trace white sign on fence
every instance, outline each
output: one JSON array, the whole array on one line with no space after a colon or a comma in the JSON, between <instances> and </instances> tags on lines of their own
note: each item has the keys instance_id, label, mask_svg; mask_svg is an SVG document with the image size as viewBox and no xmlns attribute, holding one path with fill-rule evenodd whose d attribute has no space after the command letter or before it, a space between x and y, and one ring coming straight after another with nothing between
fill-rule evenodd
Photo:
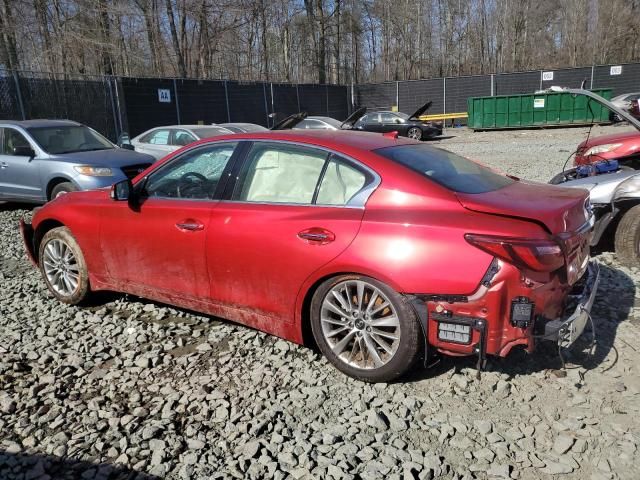
<instances>
[{"instance_id":1,"label":"white sign on fence","mask_svg":"<svg viewBox=\"0 0 640 480\"><path fill-rule=\"evenodd\" d=\"M621 75L622 71L622 66L618 65L619 66L611 66L610 69L610 75Z\"/></svg>"},{"instance_id":2,"label":"white sign on fence","mask_svg":"<svg viewBox=\"0 0 640 480\"><path fill-rule=\"evenodd\" d=\"M543 98L535 98L534 101L534 108L544 108L545 104L545 99Z\"/></svg>"},{"instance_id":3,"label":"white sign on fence","mask_svg":"<svg viewBox=\"0 0 640 480\"><path fill-rule=\"evenodd\" d=\"M159 102L164 103L171 103L171 93L169 89L158 89L158 98Z\"/></svg>"},{"instance_id":4,"label":"white sign on fence","mask_svg":"<svg viewBox=\"0 0 640 480\"><path fill-rule=\"evenodd\" d=\"M552 71L546 71L548 72L543 72L542 76L542 80L545 81L552 81L554 77L554 72Z\"/></svg>"}]
</instances>

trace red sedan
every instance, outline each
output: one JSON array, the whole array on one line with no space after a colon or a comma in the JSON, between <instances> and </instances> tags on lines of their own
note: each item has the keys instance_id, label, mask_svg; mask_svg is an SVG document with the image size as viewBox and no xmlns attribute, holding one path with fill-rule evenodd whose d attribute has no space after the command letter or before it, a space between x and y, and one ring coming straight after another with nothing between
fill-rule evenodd
<instances>
[{"instance_id":1,"label":"red sedan","mask_svg":"<svg viewBox=\"0 0 640 480\"><path fill-rule=\"evenodd\" d=\"M588 260L590 217L587 191L530 183L504 176L454 154L394 135L350 132L287 131L231 135L194 143L158 162L134 179L121 182L108 189L66 194L36 211L31 223L20 223L29 255L39 267L49 289L63 303L78 304L94 290L115 290L229 319L299 343L314 343L339 370L364 381L388 381L403 375L420 355L477 355L481 367L486 354L505 356L516 345L532 350L538 337L552 338L566 346L582 333L597 286L597 271ZM579 290L579 303L573 312L564 312L570 290Z\"/></svg>"}]
</instances>

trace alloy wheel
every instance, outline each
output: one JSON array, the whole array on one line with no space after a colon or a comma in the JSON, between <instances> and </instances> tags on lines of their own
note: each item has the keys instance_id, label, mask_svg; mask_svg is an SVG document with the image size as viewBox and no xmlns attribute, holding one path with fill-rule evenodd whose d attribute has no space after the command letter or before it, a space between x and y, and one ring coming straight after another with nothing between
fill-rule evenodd
<instances>
[{"instance_id":1,"label":"alloy wheel","mask_svg":"<svg viewBox=\"0 0 640 480\"><path fill-rule=\"evenodd\" d=\"M379 288L363 280L346 280L335 285L327 293L322 302L320 319L322 334L329 347L338 358L347 364L360 369L374 369L382 367L390 361L396 353L400 342L400 321L393 305L389 299Z\"/></svg>"},{"instance_id":2,"label":"alloy wheel","mask_svg":"<svg viewBox=\"0 0 640 480\"><path fill-rule=\"evenodd\" d=\"M78 288L80 276L79 266L72 249L63 241L59 239L53 239L46 244L44 249L43 262L43 268L47 279L52 288L59 294L63 296L71 296Z\"/></svg>"},{"instance_id":3,"label":"alloy wheel","mask_svg":"<svg viewBox=\"0 0 640 480\"><path fill-rule=\"evenodd\" d=\"M419 128L415 127L412 128L407 131L407 135L408 137L416 140L420 140L422 136L422 132Z\"/></svg>"}]
</instances>

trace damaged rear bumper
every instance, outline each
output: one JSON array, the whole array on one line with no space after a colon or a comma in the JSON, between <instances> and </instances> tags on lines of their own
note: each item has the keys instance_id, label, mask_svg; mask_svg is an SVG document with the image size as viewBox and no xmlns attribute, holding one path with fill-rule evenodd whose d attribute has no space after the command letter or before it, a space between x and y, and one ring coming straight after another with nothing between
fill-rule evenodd
<instances>
[{"instance_id":1,"label":"damaged rear bumper","mask_svg":"<svg viewBox=\"0 0 640 480\"><path fill-rule=\"evenodd\" d=\"M577 299L577 303L568 316L550 321L545 324L545 331L542 339L556 341L560 347L570 347L582 334L590 317L591 310L596 296L600 277L600 271L597 263L591 261L589 265L581 286L580 291L572 295Z\"/></svg>"}]
</instances>

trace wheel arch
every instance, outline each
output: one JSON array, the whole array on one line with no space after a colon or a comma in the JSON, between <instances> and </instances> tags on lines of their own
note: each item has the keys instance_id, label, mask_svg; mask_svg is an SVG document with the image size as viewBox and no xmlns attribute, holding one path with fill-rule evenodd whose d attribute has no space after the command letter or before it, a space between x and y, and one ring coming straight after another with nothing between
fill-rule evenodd
<instances>
[{"instance_id":1,"label":"wheel arch","mask_svg":"<svg viewBox=\"0 0 640 480\"><path fill-rule=\"evenodd\" d=\"M34 232L33 243L34 251L34 255L36 262L39 262L39 253L40 243L45 234L49 231L55 228L60 227L66 227L66 225L60 221L55 219L50 218L44 220L39 223Z\"/></svg>"},{"instance_id":2,"label":"wheel arch","mask_svg":"<svg viewBox=\"0 0 640 480\"><path fill-rule=\"evenodd\" d=\"M59 184L68 182L73 184L77 187L80 188L71 178L66 176L62 174L57 174L48 180L45 191L46 199L47 201L51 200L51 194L54 188Z\"/></svg>"}]
</instances>

